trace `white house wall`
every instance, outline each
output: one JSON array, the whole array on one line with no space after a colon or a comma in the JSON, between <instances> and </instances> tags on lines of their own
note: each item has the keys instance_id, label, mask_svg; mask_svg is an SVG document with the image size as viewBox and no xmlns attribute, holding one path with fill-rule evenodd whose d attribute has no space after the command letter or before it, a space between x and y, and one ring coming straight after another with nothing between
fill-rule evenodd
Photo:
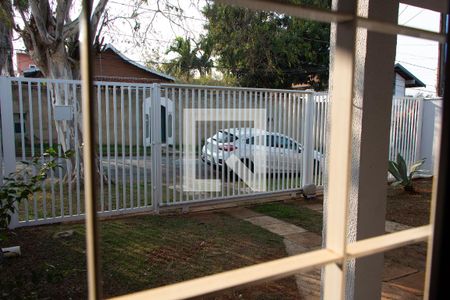
<instances>
[{"instance_id":1,"label":"white house wall","mask_svg":"<svg viewBox=\"0 0 450 300\"><path fill-rule=\"evenodd\" d=\"M395 75L395 83L394 92L394 96L405 96L405 88L406 82L404 78L397 73Z\"/></svg>"}]
</instances>

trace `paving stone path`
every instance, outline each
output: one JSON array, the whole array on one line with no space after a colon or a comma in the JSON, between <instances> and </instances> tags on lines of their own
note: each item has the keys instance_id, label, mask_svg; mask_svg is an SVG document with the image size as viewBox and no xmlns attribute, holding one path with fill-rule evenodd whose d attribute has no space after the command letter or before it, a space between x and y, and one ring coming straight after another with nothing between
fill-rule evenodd
<instances>
[{"instance_id":1,"label":"paving stone path","mask_svg":"<svg viewBox=\"0 0 450 300\"><path fill-rule=\"evenodd\" d=\"M283 241L285 245L288 255L293 255L310 251L321 247L321 236L314 233L310 232L303 228L266 215L261 214L245 208L235 208L227 211L227 213L237 218L242 219L267 230L284 238ZM313 270L302 272L295 276L300 298L303 299L320 299L320 268L314 268Z\"/></svg>"},{"instance_id":2,"label":"paving stone path","mask_svg":"<svg viewBox=\"0 0 450 300\"><path fill-rule=\"evenodd\" d=\"M294 255L320 248L322 243L322 237L303 228L283 221L251 210L246 208L233 208L226 211L229 215L252 223L282 237L288 255ZM421 299L423 288L423 273L415 269L407 267L397 263L389 263L385 262L383 277L383 284L382 299ZM321 268L314 268L314 269L300 273L295 276L300 299L320 299ZM410 228L409 226L393 222L386 221L386 232L393 232ZM310 204L304 206L315 211L323 212L323 208L321 204Z\"/></svg>"}]
</instances>

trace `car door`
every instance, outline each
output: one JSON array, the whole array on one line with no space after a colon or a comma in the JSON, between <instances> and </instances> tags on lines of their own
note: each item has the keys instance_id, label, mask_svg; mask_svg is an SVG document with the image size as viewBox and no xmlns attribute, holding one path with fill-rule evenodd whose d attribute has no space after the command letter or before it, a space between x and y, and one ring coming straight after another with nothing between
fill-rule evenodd
<instances>
[{"instance_id":1,"label":"car door","mask_svg":"<svg viewBox=\"0 0 450 300\"><path fill-rule=\"evenodd\" d=\"M264 135L258 135L247 138L245 141L245 145L246 149L244 152L246 152L245 158L250 159L254 164L256 161L255 154L265 154L266 163L265 168L266 166L266 173L271 171L270 159L271 155L271 144L270 140L271 140L270 136Z\"/></svg>"},{"instance_id":2,"label":"car door","mask_svg":"<svg viewBox=\"0 0 450 300\"><path fill-rule=\"evenodd\" d=\"M276 145L276 137L272 134L267 134L266 137L266 144L265 148L267 157L266 158L267 173L274 173L278 171L278 153Z\"/></svg>"},{"instance_id":3,"label":"car door","mask_svg":"<svg viewBox=\"0 0 450 300\"><path fill-rule=\"evenodd\" d=\"M284 142L286 153L287 151L287 166L286 168L288 172L292 173L296 173L300 171L301 161L301 147L293 140L289 138L285 137L285 144Z\"/></svg>"},{"instance_id":4,"label":"car door","mask_svg":"<svg viewBox=\"0 0 450 300\"><path fill-rule=\"evenodd\" d=\"M278 134L274 134L272 135L273 139L273 144L272 142L273 148L272 146L271 152L273 160L273 167L275 172L282 173L286 169L287 159L287 155L286 151L284 147L284 141L283 137Z\"/></svg>"},{"instance_id":5,"label":"car door","mask_svg":"<svg viewBox=\"0 0 450 300\"><path fill-rule=\"evenodd\" d=\"M266 153L267 157L266 160L267 168L267 172L274 173L278 171L278 167L277 163L278 159L276 144L276 138L275 136L271 134L267 134L266 137Z\"/></svg>"}]
</instances>

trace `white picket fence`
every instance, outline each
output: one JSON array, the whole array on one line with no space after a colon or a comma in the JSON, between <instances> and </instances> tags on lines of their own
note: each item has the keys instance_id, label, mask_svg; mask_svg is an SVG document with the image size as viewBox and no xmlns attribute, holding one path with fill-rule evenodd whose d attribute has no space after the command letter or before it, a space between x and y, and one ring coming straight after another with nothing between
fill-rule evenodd
<instances>
[{"instance_id":1,"label":"white picket fence","mask_svg":"<svg viewBox=\"0 0 450 300\"><path fill-rule=\"evenodd\" d=\"M323 184L326 166L327 120L329 105L327 94L301 91L180 85L176 84L143 84L112 82L96 82L95 86L98 115L99 197L98 212L104 215L123 214L140 211L155 210L165 206L187 205L204 201L214 202L288 192L298 191L303 185L313 183L319 186ZM13 227L80 219L84 217L83 188L81 148L82 139L79 131L74 129L81 119L81 110L79 104L81 86L79 81L0 77L0 89L2 132L2 177L23 166L20 162L42 154L46 148L65 143L76 153L74 159L62 161L63 167L49 174L48 178L42 185L42 192L36 193L32 199L19 205L18 213L13 219ZM220 122L220 114L226 109L246 109L250 108L265 109L267 116L267 131L283 135L294 144L302 148L302 155L290 154L295 146L281 146L276 148L268 163L291 167L289 172L276 172L267 177L267 192L254 192L233 174L201 160L201 152L206 140L222 129L251 128L251 123L237 120ZM394 159L397 153L401 153L409 164L420 158L423 100L418 98L393 98L390 158ZM196 109L215 109L219 122L198 122L196 128L197 178L221 180L222 186L221 191L209 192L188 192L183 190L183 112L185 108ZM60 96L58 106L53 103L53 93ZM56 125L65 130L57 130Z\"/></svg>"}]
</instances>

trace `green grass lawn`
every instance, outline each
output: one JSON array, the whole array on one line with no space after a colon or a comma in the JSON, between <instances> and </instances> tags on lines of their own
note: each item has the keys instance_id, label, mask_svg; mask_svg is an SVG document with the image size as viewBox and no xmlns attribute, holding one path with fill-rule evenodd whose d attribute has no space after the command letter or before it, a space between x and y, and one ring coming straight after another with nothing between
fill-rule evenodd
<instances>
[{"instance_id":1,"label":"green grass lawn","mask_svg":"<svg viewBox=\"0 0 450 300\"><path fill-rule=\"evenodd\" d=\"M255 211L287 222L304 228L310 231L321 235L322 231L322 214L316 211L310 209L301 205L294 203L287 203L278 202L274 203L269 203L257 205L249 208Z\"/></svg>"},{"instance_id":2,"label":"green grass lawn","mask_svg":"<svg viewBox=\"0 0 450 300\"><path fill-rule=\"evenodd\" d=\"M282 238L247 222L233 218L222 213L167 216L138 216L101 222L101 249L104 297L119 295L203 276L286 256ZM20 245L22 250L22 256L5 260L0 266L0 298L11 299L85 299L86 295L85 229L83 224L66 224L17 229L8 233L8 240L0 242L2 247ZM293 277L255 287L233 290L217 299L232 299L242 297L246 299L297 299L297 289ZM54 238L54 233L74 229L74 235L64 238Z\"/></svg>"}]
</instances>

